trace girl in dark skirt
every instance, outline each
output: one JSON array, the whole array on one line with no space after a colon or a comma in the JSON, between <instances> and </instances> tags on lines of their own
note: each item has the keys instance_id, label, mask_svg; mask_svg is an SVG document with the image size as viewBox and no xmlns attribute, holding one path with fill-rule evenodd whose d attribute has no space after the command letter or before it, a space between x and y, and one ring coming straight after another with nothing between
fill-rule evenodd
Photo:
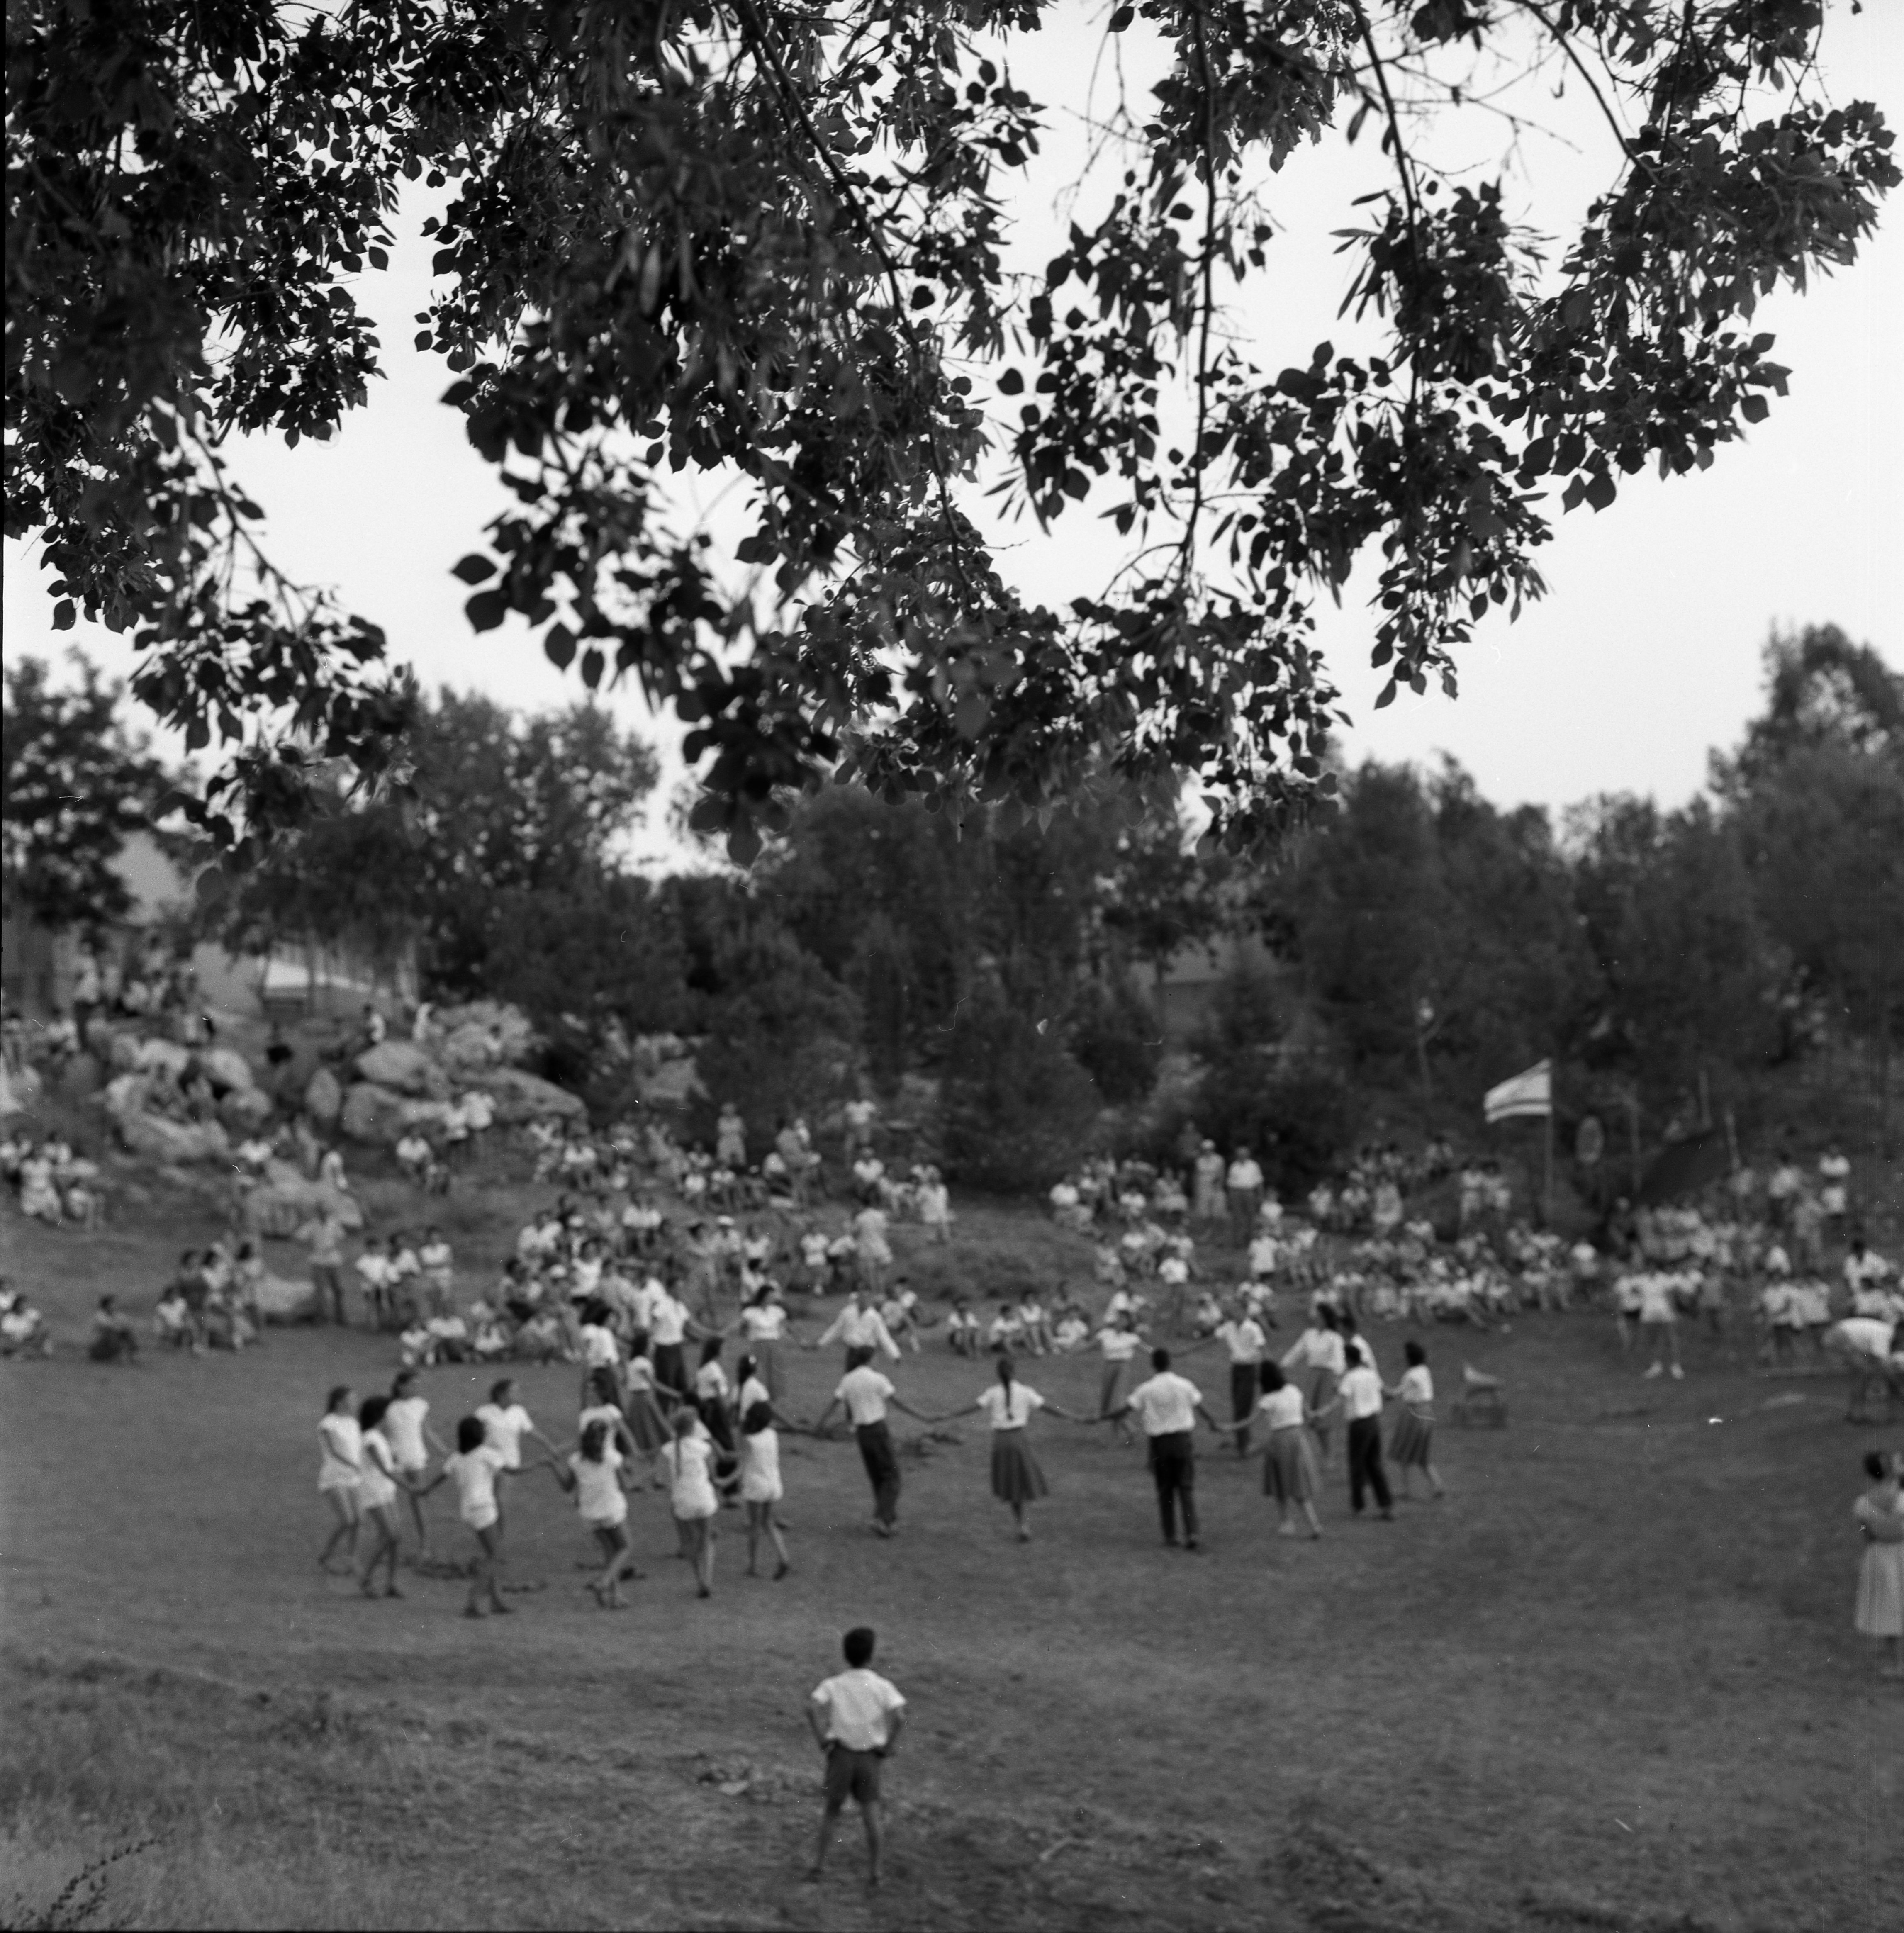
<instances>
[{"instance_id":1,"label":"girl in dark skirt","mask_svg":"<svg viewBox=\"0 0 1904 1933\"><path fill-rule=\"evenodd\" d=\"M1424 1472L1433 1497L1442 1497L1445 1490L1431 1458L1433 1418L1433 1387L1423 1345L1411 1340L1403 1345L1406 1368L1398 1386L1386 1393L1400 1399L1402 1407L1388 1445L1388 1458L1400 1472L1400 1493L1405 1499L1411 1495L1411 1469L1419 1468Z\"/></svg>"},{"instance_id":2,"label":"girl in dark skirt","mask_svg":"<svg viewBox=\"0 0 1904 1933\"><path fill-rule=\"evenodd\" d=\"M1019 1541L1028 1541L1030 1535L1025 1514L1030 1504L1048 1495L1048 1484L1027 1441L1027 1429L1031 1414L1041 1408L1067 1421L1086 1421L1042 1397L1036 1390L1016 1381L1012 1358L1001 1355L997 1364L997 1381L964 1408L933 1421L943 1423L957 1417L983 1411L990 1423L992 1440L991 1482L994 1496L1011 1508Z\"/></svg>"},{"instance_id":3,"label":"girl in dark skirt","mask_svg":"<svg viewBox=\"0 0 1904 1933\"><path fill-rule=\"evenodd\" d=\"M1297 1535L1292 1508L1300 1509L1313 1540L1322 1535L1314 1501L1317 1490L1316 1472L1308 1423L1312 1416L1301 1388L1286 1379L1279 1364L1265 1362L1259 1372L1261 1389L1255 1416L1268 1427L1264 1454L1264 1492L1278 1502L1280 1535Z\"/></svg>"},{"instance_id":4,"label":"girl in dark skirt","mask_svg":"<svg viewBox=\"0 0 1904 1933\"><path fill-rule=\"evenodd\" d=\"M622 1405L627 1432L637 1451L648 1461L652 1475L660 1451L672 1439L672 1432L661 1408L646 1335L638 1332L630 1346Z\"/></svg>"}]
</instances>

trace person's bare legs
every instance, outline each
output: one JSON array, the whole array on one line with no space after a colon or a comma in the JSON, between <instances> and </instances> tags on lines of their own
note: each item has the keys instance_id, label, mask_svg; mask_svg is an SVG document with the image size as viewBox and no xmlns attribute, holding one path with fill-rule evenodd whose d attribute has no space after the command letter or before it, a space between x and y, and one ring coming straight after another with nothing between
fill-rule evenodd
<instances>
[{"instance_id":1,"label":"person's bare legs","mask_svg":"<svg viewBox=\"0 0 1904 1933\"><path fill-rule=\"evenodd\" d=\"M431 1556L429 1535L423 1507L423 1499L414 1490L407 1490L405 1493L419 1541L420 1556L426 1559Z\"/></svg>"},{"instance_id":2,"label":"person's bare legs","mask_svg":"<svg viewBox=\"0 0 1904 1933\"><path fill-rule=\"evenodd\" d=\"M881 1883L881 1862L883 1850L883 1824L880 1802L875 1800L862 1802L861 1808L868 1847L869 1868L868 1883L869 1888L877 1889Z\"/></svg>"},{"instance_id":3,"label":"person's bare legs","mask_svg":"<svg viewBox=\"0 0 1904 1933\"><path fill-rule=\"evenodd\" d=\"M1027 1516L1027 1507L1023 1502L1014 1502L1010 1505L1018 1539L1021 1542L1029 1541L1030 1535Z\"/></svg>"},{"instance_id":4,"label":"person's bare legs","mask_svg":"<svg viewBox=\"0 0 1904 1933\"><path fill-rule=\"evenodd\" d=\"M384 1596L401 1596L395 1580L399 1544L393 1512L386 1505L368 1512L368 1520L375 1543L360 1574L359 1587L365 1596L377 1596L376 1574L379 1567L387 1564L387 1584Z\"/></svg>"},{"instance_id":5,"label":"person's bare legs","mask_svg":"<svg viewBox=\"0 0 1904 1933\"><path fill-rule=\"evenodd\" d=\"M597 1528L594 1534L606 1560L603 1573L590 1586L605 1609L621 1608L622 1602L619 1590L620 1576L629 1547L625 1532L617 1526Z\"/></svg>"},{"instance_id":6,"label":"person's bare legs","mask_svg":"<svg viewBox=\"0 0 1904 1933\"><path fill-rule=\"evenodd\" d=\"M344 1546L347 1562L353 1562L359 1530L359 1516L354 1492L333 1489L325 1493L339 1520L317 1560L321 1570L330 1571L332 1559L341 1543Z\"/></svg>"},{"instance_id":7,"label":"person's bare legs","mask_svg":"<svg viewBox=\"0 0 1904 1933\"><path fill-rule=\"evenodd\" d=\"M841 1808L829 1802L824 1808L818 1829L814 1861L806 1877L811 1880L817 1880L823 1876L826 1862Z\"/></svg>"}]
</instances>

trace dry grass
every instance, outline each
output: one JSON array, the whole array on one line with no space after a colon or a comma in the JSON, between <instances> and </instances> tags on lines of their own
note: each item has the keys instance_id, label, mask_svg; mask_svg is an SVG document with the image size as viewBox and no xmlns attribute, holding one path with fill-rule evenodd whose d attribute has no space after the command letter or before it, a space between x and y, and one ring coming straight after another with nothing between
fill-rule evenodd
<instances>
[{"instance_id":1,"label":"dry grass","mask_svg":"<svg viewBox=\"0 0 1904 1933\"><path fill-rule=\"evenodd\" d=\"M404 1602L372 1604L315 1571L314 1415L329 1382L382 1387L393 1351L362 1333L277 1333L256 1357L0 1366L0 1581L6 1646L0 1754L0 1898L24 1924L88 1861L151 1835L158 1842L110 1869L101 1925L453 1925L988 1928L1602 1928L1890 1933L1903 1883L1904 1707L1850 1632L1856 1454L1875 1438L1844 1426L1835 1384L1761 1381L1744 1349L1692 1343L1686 1384L1641 1384L1599 1317L1518 1322L1510 1336L1427 1338L1448 1383L1464 1356L1508 1381L1511 1428L1442 1438L1449 1502L1403 1508L1395 1525L1350 1523L1334 1471L1319 1547L1277 1541L1253 1472L1209 1454L1201 1480L1209 1550L1196 1559L1160 1548L1140 1457L1054 1422L1039 1440L1055 1495L1022 1550L985 1492L982 1432L905 1460L904 1533L889 1546L865 1536L864 1484L850 1444L787 1444L796 1575L781 1586L739 1577L741 1539L724 1537L714 1600L693 1599L657 1502L636 1500L634 1606L605 1617L578 1590L579 1528L545 1478L527 1479L510 1517L515 1619L466 1625L456 1585L406 1574ZM881 1629L881 1664L912 1698L915 1727L891 1775L896 1805L890 1886L869 1906L851 1838L824 1888L797 1883L815 1798L800 1703L858 1621ZM188 1218L154 1208L151 1225L89 1240L5 1226L12 1267L72 1333L99 1288L155 1282ZM1014 1211L965 1203L953 1256L910 1258L916 1280L1084 1270L1088 1252ZM944 1411L976 1392L976 1371L933 1348L899 1372L915 1401ZM520 1211L516 1192L491 1189L456 1204L471 1262ZM537 1420L565 1435L576 1376L564 1368L523 1375ZM1049 1396L1084 1406L1096 1365L1060 1360L1029 1371ZM428 1388L441 1420L473 1404L484 1375L445 1369ZM832 1357L797 1357L793 1407L811 1414L838 1373ZM1214 1393L1222 1378L1207 1354L1190 1365ZM1401 1334L1376 1339L1391 1375Z\"/></svg>"}]
</instances>

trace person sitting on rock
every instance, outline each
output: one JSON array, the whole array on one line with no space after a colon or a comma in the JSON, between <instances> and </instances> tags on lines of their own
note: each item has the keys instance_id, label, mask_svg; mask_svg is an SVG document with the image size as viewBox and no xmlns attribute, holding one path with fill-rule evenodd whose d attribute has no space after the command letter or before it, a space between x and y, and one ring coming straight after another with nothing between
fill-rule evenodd
<instances>
[{"instance_id":1,"label":"person sitting on rock","mask_svg":"<svg viewBox=\"0 0 1904 1933\"><path fill-rule=\"evenodd\" d=\"M433 1158L430 1143L418 1129L414 1126L407 1130L395 1146L394 1154L405 1177L414 1186L423 1186Z\"/></svg>"}]
</instances>

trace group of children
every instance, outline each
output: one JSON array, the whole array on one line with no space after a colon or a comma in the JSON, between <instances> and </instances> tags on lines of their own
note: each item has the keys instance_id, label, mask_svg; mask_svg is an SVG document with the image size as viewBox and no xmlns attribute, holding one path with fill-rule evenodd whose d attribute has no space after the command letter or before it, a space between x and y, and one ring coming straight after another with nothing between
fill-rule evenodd
<instances>
[{"instance_id":1,"label":"group of children","mask_svg":"<svg viewBox=\"0 0 1904 1933\"><path fill-rule=\"evenodd\" d=\"M21 1214L56 1227L70 1223L92 1231L103 1225L105 1199L99 1166L58 1134L37 1143L23 1133L14 1132L0 1140L0 1176L14 1190Z\"/></svg>"},{"instance_id":2,"label":"group of children","mask_svg":"<svg viewBox=\"0 0 1904 1933\"><path fill-rule=\"evenodd\" d=\"M402 1536L400 1506L407 1504L423 1556L432 1549L423 1501L445 1483L454 1486L459 1519L474 1542L465 1615L508 1613L501 1589L507 1487L520 1476L545 1469L572 1498L603 1561L588 1587L604 1610L621 1607L621 1583L636 1577L627 1525L636 1464L646 1461L667 1494L680 1544L702 1598L712 1593L715 1517L726 1491L747 1510L748 1575L757 1575L759 1545L773 1548L777 1581L792 1568L778 1507L783 1496L776 1411L755 1361L745 1357L737 1395L718 1377L698 1376L694 1394L643 1374L627 1379L609 1363L592 1366L585 1378L574 1441L564 1453L537 1428L509 1378L493 1384L489 1401L457 1421L452 1450L432 1430L414 1369L400 1369L389 1393L359 1399L347 1385L332 1389L320 1423L318 1487L335 1520L317 1561L327 1571L341 1556L366 1596L401 1597L396 1577ZM432 1453L442 1460L435 1475L429 1475Z\"/></svg>"}]
</instances>

